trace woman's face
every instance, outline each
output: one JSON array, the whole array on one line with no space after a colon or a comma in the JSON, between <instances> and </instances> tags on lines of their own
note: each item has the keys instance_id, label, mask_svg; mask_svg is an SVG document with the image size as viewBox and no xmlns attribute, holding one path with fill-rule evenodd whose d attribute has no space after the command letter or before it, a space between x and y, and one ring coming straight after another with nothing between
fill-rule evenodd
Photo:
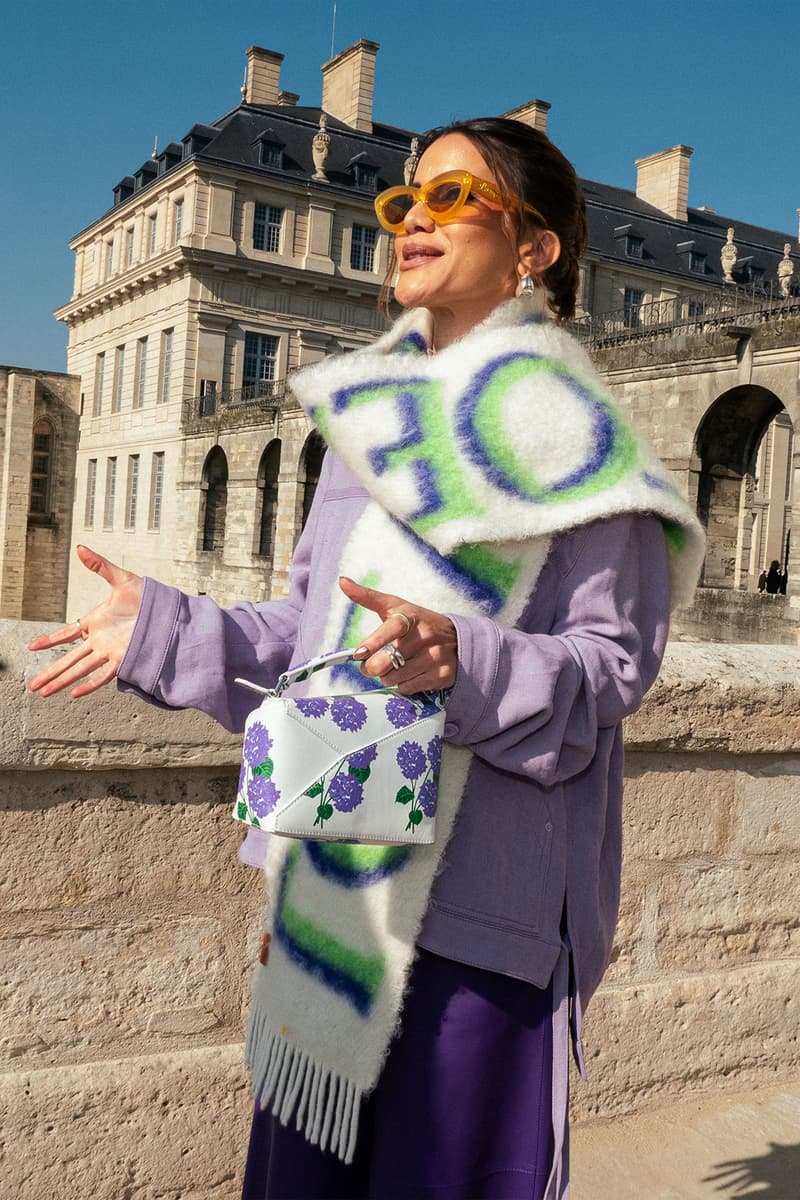
<instances>
[{"instance_id":1,"label":"woman's face","mask_svg":"<svg viewBox=\"0 0 800 1200\"><path fill-rule=\"evenodd\" d=\"M405 219L405 232L396 236L395 245L399 275L395 287L395 299L405 308L424 306L434 311L436 343L439 347L460 336L490 313L497 305L515 294L518 282L517 266L511 244L503 228L501 209L479 201L468 206L458 221L438 226L419 202L411 208ZM464 134L454 133L443 136L432 144L421 157L414 181L420 185L449 170L461 169L494 184L498 183L478 150Z\"/></svg>"}]
</instances>

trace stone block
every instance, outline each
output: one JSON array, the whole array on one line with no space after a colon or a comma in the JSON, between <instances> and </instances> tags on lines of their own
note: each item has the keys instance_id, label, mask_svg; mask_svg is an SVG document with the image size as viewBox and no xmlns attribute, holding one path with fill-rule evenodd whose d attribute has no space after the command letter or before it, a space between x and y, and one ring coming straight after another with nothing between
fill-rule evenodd
<instances>
[{"instance_id":1,"label":"stone block","mask_svg":"<svg viewBox=\"0 0 800 1200\"><path fill-rule=\"evenodd\" d=\"M800 1041L797 1036L800 1001L800 961L794 960L668 980L662 978L634 987L602 985L587 1012L584 1037L589 1084L573 1088L572 1109L575 1119L623 1114L680 1096L723 1086L743 1088L767 1079L791 1078L800 1067Z\"/></svg>"},{"instance_id":2,"label":"stone block","mask_svg":"<svg viewBox=\"0 0 800 1200\"><path fill-rule=\"evenodd\" d=\"M697 855L719 853L729 839L734 790L733 772L724 764L699 755L651 755L633 752L626 755L625 784L625 860L669 861Z\"/></svg>"},{"instance_id":3,"label":"stone block","mask_svg":"<svg viewBox=\"0 0 800 1200\"><path fill-rule=\"evenodd\" d=\"M632 877L628 871L624 871L619 916L610 962L605 978L608 983L619 982L637 974L643 965L647 963L652 954L651 946L653 938L652 920L647 910L647 895L645 882Z\"/></svg>"},{"instance_id":4,"label":"stone block","mask_svg":"<svg viewBox=\"0 0 800 1200\"><path fill-rule=\"evenodd\" d=\"M243 837L242 826L231 818L236 782L234 771L195 769L173 770L109 771L0 772L0 855L6 866L0 877L0 913L8 914L73 908L124 899L133 904L154 900L191 901L238 897L254 909L261 905L263 874L239 863L236 854Z\"/></svg>"},{"instance_id":5,"label":"stone block","mask_svg":"<svg viewBox=\"0 0 800 1200\"><path fill-rule=\"evenodd\" d=\"M103 910L84 910L50 918L44 916L5 923L3 942L3 1041L18 1059L21 1047L30 1042L31 1050L23 1056L37 1065L65 1063L157 1049L159 1043L186 1032L186 1022L194 1023L193 1034L198 1033L198 1022L218 1033L226 1027L229 1036L239 1036L238 994L245 980L244 933L235 911L229 915L196 914L165 905L129 913L122 905Z\"/></svg>"},{"instance_id":6,"label":"stone block","mask_svg":"<svg viewBox=\"0 0 800 1200\"><path fill-rule=\"evenodd\" d=\"M797 905L797 863L770 859L704 864L667 874L658 882L658 927L656 953L659 968L665 972L723 970L731 966L759 959L766 960L800 956L800 912Z\"/></svg>"},{"instance_id":7,"label":"stone block","mask_svg":"<svg viewBox=\"0 0 800 1200\"><path fill-rule=\"evenodd\" d=\"M3 1194L18 1200L123 1200L239 1200L252 1103L241 1043L228 1043L203 1049L0 1075L0 1124L4 1139Z\"/></svg>"},{"instance_id":8,"label":"stone block","mask_svg":"<svg viewBox=\"0 0 800 1200\"><path fill-rule=\"evenodd\" d=\"M759 770L758 763L748 764L749 770L735 772L735 782L737 806L737 821L733 847L737 854L751 855L787 852L800 853L800 786L798 782L800 762L793 759L789 762L773 763Z\"/></svg>"}]
</instances>

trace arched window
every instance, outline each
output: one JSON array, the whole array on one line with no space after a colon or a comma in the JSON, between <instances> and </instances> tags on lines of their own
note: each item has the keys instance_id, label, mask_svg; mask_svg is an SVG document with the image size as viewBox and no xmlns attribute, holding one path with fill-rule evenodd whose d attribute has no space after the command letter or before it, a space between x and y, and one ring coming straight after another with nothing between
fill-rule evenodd
<instances>
[{"instance_id":1,"label":"arched window","mask_svg":"<svg viewBox=\"0 0 800 1200\"><path fill-rule=\"evenodd\" d=\"M264 449L259 466L257 481L259 504L258 536L256 553L260 556L270 558L274 551L278 506L278 487L281 453L281 443L279 439L275 439Z\"/></svg>"},{"instance_id":2,"label":"arched window","mask_svg":"<svg viewBox=\"0 0 800 1200\"><path fill-rule=\"evenodd\" d=\"M29 515L40 521L49 519L51 508L51 483L52 479L54 439L52 425L45 419L39 419L33 427L30 490L29 499Z\"/></svg>"},{"instance_id":3,"label":"arched window","mask_svg":"<svg viewBox=\"0 0 800 1200\"><path fill-rule=\"evenodd\" d=\"M201 520L203 551L222 550L224 543L227 500L228 469L226 456L219 446L215 446L210 452L204 464L201 487L202 491Z\"/></svg>"},{"instance_id":4,"label":"arched window","mask_svg":"<svg viewBox=\"0 0 800 1200\"><path fill-rule=\"evenodd\" d=\"M300 477L303 482L303 495L301 529L305 526L309 515L319 479L326 446L321 436L314 430L307 439L300 459L301 473Z\"/></svg>"}]
</instances>

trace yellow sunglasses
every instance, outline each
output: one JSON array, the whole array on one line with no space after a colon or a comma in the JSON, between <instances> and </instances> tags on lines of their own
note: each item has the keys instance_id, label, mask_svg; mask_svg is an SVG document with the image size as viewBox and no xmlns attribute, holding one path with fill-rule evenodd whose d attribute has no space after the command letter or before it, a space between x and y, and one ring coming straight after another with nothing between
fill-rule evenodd
<instances>
[{"instance_id":1,"label":"yellow sunglasses","mask_svg":"<svg viewBox=\"0 0 800 1200\"><path fill-rule=\"evenodd\" d=\"M408 213L417 203L421 203L432 220L439 224L457 221L474 210L474 200L479 199L513 210L519 207L520 202L516 197L504 195L492 184L463 170L454 170L435 177L423 185L411 184L389 188L378 195L374 202L377 217L382 227L391 233L398 234L405 232L405 219ZM547 223L541 213L525 202L522 209L533 216L546 228Z\"/></svg>"}]
</instances>

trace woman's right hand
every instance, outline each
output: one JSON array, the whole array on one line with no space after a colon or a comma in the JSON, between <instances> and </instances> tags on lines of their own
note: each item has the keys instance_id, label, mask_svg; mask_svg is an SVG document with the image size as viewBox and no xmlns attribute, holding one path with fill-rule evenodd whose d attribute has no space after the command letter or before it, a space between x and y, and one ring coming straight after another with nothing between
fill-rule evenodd
<instances>
[{"instance_id":1,"label":"woman's right hand","mask_svg":"<svg viewBox=\"0 0 800 1200\"><path fill-rule=\"evenodd\" d=\"M57 659L32 679L29 685L31 691L46 697L73 686L70 694L73 699L92 693L110 682L115 678L130 641L139 611L144 584L143 578L119 567L87 547L79 545L76 552L84 566L102 577L110 586L110 595L84 617L51 633L34 638L29 645L29 650L36 651L76 642L75 648Z\"/></svg>"}]
</instances>

